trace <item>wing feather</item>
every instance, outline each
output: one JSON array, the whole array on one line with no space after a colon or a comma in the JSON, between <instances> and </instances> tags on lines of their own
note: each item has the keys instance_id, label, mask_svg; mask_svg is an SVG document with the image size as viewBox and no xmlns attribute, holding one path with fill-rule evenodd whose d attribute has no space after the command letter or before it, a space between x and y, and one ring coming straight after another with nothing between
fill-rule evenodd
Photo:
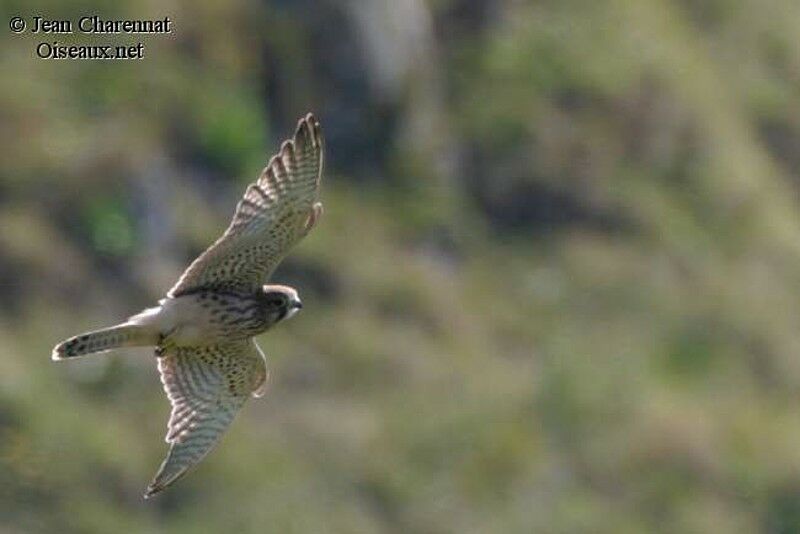
<instances>
[{"instance_id":1,"label":"wing feather","mask_svg":"<svg viewBox=\"0 0 800 534\"><path fill-rule=\"evenodd\" d=\"M171 445L168 454L145 494L146 498L161 491L174 482L205 457L226 430L248 398L262 391L266 380L265 358L253 339L223 345L192 348L181 347L173 349L158 359L158 366L164 388L172 406L172 410L165 439Z\"/></svg>"},{"instance_id":2,"label":"wing feather","mask_svg":"<svg viewBox=\"0 0 800 534\"><path fill-rule=\"evenodd\" d=\"M290 248L307 234L322 209L318 200L323 161L323 138L318 121L311 113L300 120L293 138L284 142L278 153L273 156L256 182L248 186L242 199L238 204L231 222L224 234L191 264L168 294L173 298L200 288L252 292L264 283Z\"/></svg>"}]
</instances>

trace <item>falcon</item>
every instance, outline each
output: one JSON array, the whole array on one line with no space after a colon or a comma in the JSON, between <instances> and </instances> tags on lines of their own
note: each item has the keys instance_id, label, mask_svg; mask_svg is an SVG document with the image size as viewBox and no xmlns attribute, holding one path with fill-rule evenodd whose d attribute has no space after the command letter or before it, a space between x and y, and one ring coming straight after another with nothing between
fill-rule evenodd
<instances>
[{"instance_id":1,"label":"falcon","mask_svg":"<svg viewBox=\"0 0 800 534\"><path fill-rule=\"evenodd\" d=\"M172 406L166 438L169 448L167 456L144 495L146 499L168 487L204 458L215 445L249 397L260 397L265 391L268 375L265 356L253 338L300 311L302 304L296 289L281 285L264 285L286 253L316 225L322 213L319 191L323 162L323 139L318 121L311 113L299 120L294 136L283 143L256 181L248 186L226 232L192 263L156 307L147 309L118 325L73 337L57 345L52 352L52 360L59 361L122 347L154 346L162 384Z\"/></svg>"}]
</instances>

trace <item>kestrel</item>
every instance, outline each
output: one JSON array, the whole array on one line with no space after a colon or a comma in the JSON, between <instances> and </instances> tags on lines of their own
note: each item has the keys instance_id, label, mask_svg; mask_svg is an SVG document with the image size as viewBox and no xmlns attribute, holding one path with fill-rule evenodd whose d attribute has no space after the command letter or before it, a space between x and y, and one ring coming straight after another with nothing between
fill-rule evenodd
<instances>
[{"instance_id":1,"label":"kestrel","mask_svg":"<svg viewBox=\"0 0 800 534\"><path fill-rule=\"evenodd\" d=\"M162 383L172 407L165 439L170 446L167 456L144 495L146 499L168 487L196 464L212 449L250 396L259 397L264 393L268 375L265 357L253 337L295 314L302 306L296 289L280 285L263 285L289 250L313 228L321 216L322 206L318 199L323 162L323 140L318 121L311 113L299 121L293 138L284 142L255 182L250 185L236 208L232 221L224 234L194 261L156 307L147 309L116 326L75 336L57 345L52 352L52 359L57 361L122 347L154 345Z\"/></svg>"}]
</instances>

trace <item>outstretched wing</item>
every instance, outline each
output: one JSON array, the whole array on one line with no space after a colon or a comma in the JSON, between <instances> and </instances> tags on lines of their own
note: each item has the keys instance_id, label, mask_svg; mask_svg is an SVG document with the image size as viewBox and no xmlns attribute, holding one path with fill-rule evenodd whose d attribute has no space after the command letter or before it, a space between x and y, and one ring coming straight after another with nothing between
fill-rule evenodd
<instances>
[{"instance_id":1,"label":"outstretched wing","mask_svg":"<svg viewBox=\"0 0 800 534\"><path fill-rule=\"evenodd\" d=\"M318 121L311 113L300 120L293 138L284 142L277 154L273 156L257 181L248 187L243 198L237 206L232 222L223 235L191 264L168 294L174 298L198 288L252 292L262 285L291 247L307 234L320 215L322 206L318 201L319 190L323 161L323 139Z\"/></svg>"},{"instance_id":2,"label":"outstretched wing","mask_svg":"<svg viewBox=\"0 0 800 534\"><path fill-rule=\"evenodd\" d=\"M264 357L253 339L222 345L192 348L181 347L173 349L157 360L163 386L172 406L172 410L165 439L170 445L170 450L154 479L146 490L145 499L161 491L174 482L200 461L214 446L233 420L249 396L258 395L263 391L266 380L266 369Z\"/></svg>"}]
</instances>

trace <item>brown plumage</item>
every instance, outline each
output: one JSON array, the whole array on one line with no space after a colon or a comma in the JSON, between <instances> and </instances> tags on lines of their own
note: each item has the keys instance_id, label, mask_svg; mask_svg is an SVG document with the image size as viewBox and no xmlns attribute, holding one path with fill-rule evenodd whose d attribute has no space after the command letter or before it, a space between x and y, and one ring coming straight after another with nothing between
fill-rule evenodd
<instances>
[{"instance_id":1,"label":"brown plumage","mask_svg":"<svg viewBox=\"0 0 800 534\"><path fill-rule=\"evenodd\" d=\"M195 465L211 450L249 396L259 396L264 392L268 374L265 358L253 337L296 313L302 306L296 291L288 286L263 285L288 251L313 228L323 211L318 200L323 161L323 140L318 121L310 114L300 120L293 138L284 142L255 183L250 185L236 208L232 221L224 234L193 262L155 308L148 309L115 326L69 338L54 348L52 358L57 361L126 346L155 345L161 379L172 406L166 439L170 446L169 454L144 495L149 497L170 485Z\"/></svg>"}]
</instances>

